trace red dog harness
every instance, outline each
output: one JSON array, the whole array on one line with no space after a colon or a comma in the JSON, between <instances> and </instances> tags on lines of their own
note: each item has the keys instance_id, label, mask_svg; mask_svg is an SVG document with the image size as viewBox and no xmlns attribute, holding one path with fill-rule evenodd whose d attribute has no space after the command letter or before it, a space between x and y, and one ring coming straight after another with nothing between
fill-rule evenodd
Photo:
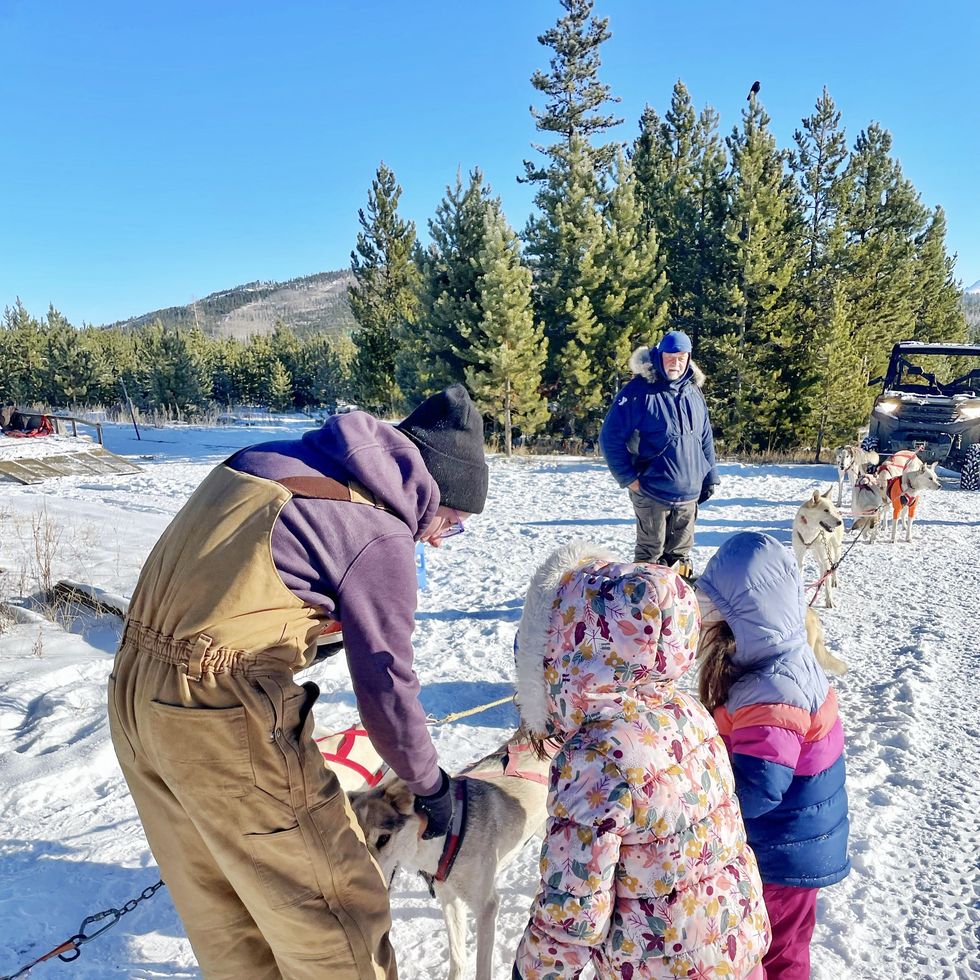
<instances>
[{"instance_id":1,"label":"red dog harness","mask_svg":"<svg viewBox=\"0 0 980 980\"><path fill-rule=\"evenodd\" d=\"M358 739L369 739L368 732L362 728L352 727L340 733L342 737L336 752L320 750L325 761L337 766L342 766L356 773L365 780L367 786L372 788L378 784L388 770L388 766L383 763L375 772L369 769L351 757L353 751ZM324 736L313 740L319 743L332 736Z\"/></svg>"},{"instance_id":2,"label":"red dog harness","mask_svg":"<svg viewBox=\"0 0 980 980\"><path fill-rule=\"evenodd\" d=\"M470 780L504 776L530 780L544 785L548 785L548 775L522 768L522 761L527 760L533 749L530 743L508 743L505 754L493 758L501 763L501 768L496 768L464 771L462 776L452 780L455 801L453 818L436 871L431 880L440 882L445 881L451 871L465 834L468 804L468 788ZM554 743L546 742L550 749Z\"/></svg>"}]
</instances>

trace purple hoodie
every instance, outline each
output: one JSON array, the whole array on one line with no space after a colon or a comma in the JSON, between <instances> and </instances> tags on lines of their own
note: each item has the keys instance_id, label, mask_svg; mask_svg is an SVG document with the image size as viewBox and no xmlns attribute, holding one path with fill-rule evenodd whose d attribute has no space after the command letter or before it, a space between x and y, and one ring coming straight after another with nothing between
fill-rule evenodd
<instances>
[{"instance_id":1,"label":"purple hoodie","mask_svg":"<svg viewBox=\"0 0 980 980\"><path fill-rule=\"evenodd\" d=\"M270 480L296 476L328 476L344 483L354 478L389 508L390 512L348 502L295 497L284 506L272 534L272 557L283 582L298 598L342 620L345 649L360 717L380 755L416 794L434 793L441 781L436 754L418 698L420 686L414 671L412 639L417 588L414 549L419 533L434 519L440 493L417 448L400 430L361 411L329 418L321 428L296 439L262 443L239 452L227 462L235 470Z\"/></svg>"}]
</instances>

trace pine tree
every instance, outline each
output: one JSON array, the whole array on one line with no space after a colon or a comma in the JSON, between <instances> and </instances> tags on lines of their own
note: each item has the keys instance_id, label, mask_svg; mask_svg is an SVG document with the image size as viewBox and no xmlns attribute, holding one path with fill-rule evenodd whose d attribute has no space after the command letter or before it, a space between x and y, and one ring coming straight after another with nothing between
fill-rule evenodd
<instances>
[{"instance_id":1,"label":"pine tree","mask_svg":"<svg viewBox=\"0 0 980 980\"><path fill-rule=\"evenodd\" d=\"M531 78L533 88L549 97L544 110L530 108L538 131L559 135L560 141L552 146L534 145L534 149L550 158L549 164L543 169L525 160L525 181L547 182L555 169L564 171L573 152L573 145L577 140L588 161L589 169L602 177L612 165L619 144L592 145L592 138L623 122L602 111L606 103L618 103L620 99L611 96L609 87L597 79L601 61L599 47L611 37L607 18L592 18L593 0L559 0L567 13L554 27L538 36L539 43L554 50L548 74L537 70Z\"/></svg>"},{"instance_id":2,"label":"pine tree","mask_svg":"<svg viewBox=\"0 0 980 980\"><path fill-rule=\"evenodd\" d=\"M40 323L28 313L18 297L13 307L5 307L2 329L7 335L7 347L9 351L9 371L0 376L0 386L4 399L26 407L43 400L45 387L46 375L44 332Z\"/></svg>"},{"instance_id":3,"label":"pine tree","mask_svg":"<svg viewBox=\"0 0 980 980\"><path fill-rule=\"evenodd\" d=\"M948 256L945 245L946 221L944 210L937 206L926 229L916 240L915 285L917 298L913 339L929 342L964 342L967 332L966 322L960 298L960 289L954 278L955 257Z\"/></svg>"},{"instance_id":4,"label":"pine tree","mask_svg":"<svg viewBox=\"0 0 980 980\"><path fill-rule=\"evenodd\" d=\"M526 257L534 278L535 320L543 325L550 357L545 370L545 388L557 411L553 423L567 434L574 434L583 414L593 413L602 396L592 356L604 332L593 303L601 274L600 253L604 245L603 211L607 198L607 185L619 143L600 143L597 138L621 121L603 111L606 104L617 101L598 77L601 44L610 37L607 20L592 18L592 0L561 0L567 15L538 39L541 44L553 50L549 73L537 71L532 78L533 87L550 98L543 110L531 109L539 132L555 134L558 138L552 145L534 145L548 159L542 168L525 161L525 180L539 184L535 197L536 213L525 228Z\"/></svg>"},{"instance_id":5,"label":"pine tree","mask_svg":"<svg viewBox=\"0 0 980 980\"><path fill-rule=\"evenodd\" d=\"M685 331L692 339L697 359L710 375L718 359L715 348L730 305L722 286L729 279L730 249L726 235L727 193L727 158L717 131L718 114L707 106L696 116L686 87L679 79L674 87L670 109L663 120L648 106L643 113L639 135L633 146L633 160L645 222L656 230L667 275L668 303L666 317L671 326Z\"/></svg>"},{"instance_id":6,"label":"pine tree","mask_svg":"<svg viewBox=\"0 0 980 980\"><path fill-rule=\"evenodd\" d=\"M96 403L100 389L104 386L109 370L101 355L101 350L92 343L90 331L85 334L80 333L52 306L47 316L46 332L47 338L47 376L44 399L49 405L58 406L92 405Z\"/></svg>"},{"instance_id":7,"label":"pine tree","mask_svg":"<svg viewBox=\"0 0 980 980\"><path fill-rule=\"evenodd\" d=\"M561 424L566 434L573 434L582 414L594 413L600 403L599 367L592 359L604 333L593 304L602 280L601 253L605 246L603 199L582 140L575 138L565 169L552 169L548 182L537 192L538 214L532 218L525 233L526 250L534 281L535 319L543 324L549 348L549 358L544 381L557 410L555 421Z\"/></svg>"},{"instance_id":8,"label":"pine tree","mask_svg":"<svg viewBox=\"0 0 980 980\"><path fill-rule=\"evenodd\" d=\"M278 359L273 362L270 372L265 380L264 400L271 410L278 411L285 411L293 406L293 385L291 375L282 362Z\"/></svg>"},{"instance_id":9,"label":"pine tree","mask_svg":"<svg viewBox=\"0 0 980 980\"><path fill-rule=\"evenodd\" d=\"M547 404L540 391L541 373L547 356L542 327L534 322L530 272L521 262L519 239L508 225L497 200L492 200L484 216L483 244L473 264L477 272L478 305L481 317L468 351L469 366L465 370L466 381L482 410L504 429L504 452L509 457L512 452L512 431L515 424L525 437L536 432L548 419Z\"/></svg>"},{"instance_id":10,"label":"pine tree","mask_svg":"<svg viewBox=\"0 0 980 980\"><path fill-rule=\"evenodd\" d=\"M790 287L800 262L799 205L794 186L784 170L784 154L778 150L768 126L770 121L754 94L743 114L743 125L728 140L733 172L729 233L736 279L730 291L733 313L730 328L718 347L723 357L715 391L728 392L723 433L726 448L776 448L793 443L797 388L802 367L797 345L795 301Z\"/></svg>"},{"instance_id":11,"label":"pine tree","mask_svg":"<svg viewBox=\"0 0 980 980\"><path fill-rule=\"evenodd\" d=\"M592 304L603 328L595 348L591 350L600 400L598 407L600 414L628 377L628 360L632 351L642 343L648 343L661 331L667 316L667 280L656 231L645 222L638 194L639 186L631 165L620 153L615 170L615 183L606 206L603 243L597 258L599 269ZM596 417L592 420L594 429L600 420Z\"/></svg>"},{"instance_id":12,"label":"pine tree","mask_svg":"<svg viewBox=\"0 0 980 980\"><path fill-rule=\"evenodd\" d=\"M151 408L171 412L178 418L188 414L192 415L201 408L208 398L207 384L210 380L201 361L197 340L193 331L165 330L158 320L146 337L149 356L144 362L147 403Z\"/></svg>"},{"instance_id":13,"label":"pine tree","mask_svg":"<svg viewBox=\"0 0 980 980\"><path fill-rule=\"evenodd\" d=\"M813 425L817 434L815 461L820 463L822 448L828 444L852 444L861 419L867 417L867 389L863 382L867 376L867 362L851 340L852 318L843 283L830 281L826 308L820 308L821 315L815 322L815 332L812 343L815 384L812 399L814 418Z\"/></svg>"},{"instance_id":14,"label":"pine tree","mask_svg":"<svg viewBox=\"0 0 980 980\"><path fill-rule=\"evenodd\" d=\"M420 310L416 334L419 339L418 350L409 348L404 359L414 361L414 382L410 382L415 398L423 397L463 378L468 359L467 351L483 317L478 285L479 273L477 257L484 246L487 216L491 208L490 190L484 185L480 170L474 170L465 188L458 172L455 187L448 187L429 224L431 243L420 255Z\"/></svg>"},{"instance_id":15,"label":"pine tree","mask_svg":"<svg viewBox=\"0 0 980 980\"><path fill-rule=\"evenodd\" d=\"M799 344L805 352L804 371L796 394L799 412L798 442L815 434L815 460L819 463L829 424L837 424L834 412L847 402L854 378L846 373L863 363L859 355L838 350L841 343L850 348L850 338L840 334L840 322L847 304L839 288L837 267L842 239L839 217L841 169L847 156L845 134L840 128L840 114L825 87L812 114L802 120L802 129L793 133L797 149L790 154L790 166L799 185L804 216L803 229L805 254L799 271ZM828 374L837 369L845 374ZM829 398L836 399L835 406L828 402Z\"/></svg>"},{"instance_id":16,"label":"pine tree","mask_svg":"<svg viewBox=\"0 0 980 980\"><path fill-rule=\"evenodd\" d=\"M874 122L858 136L840 184L842 222L844 238L840 264L851 311L854 343L867 365L871 376L884 373L893 343L912 336L915 328L916 304L914 293L915 261L915 238L926 225L927 213L911 183L903 176L900 165L891 158L892 136ZM869 408L874 396L869 391L867 402Z\"/></svg>"},{"instance_id":17,"label":"pine tree","mask_svg":"<svg viewBox=\"0 0 980 980\"><path fill-rule=\"evenodd\" d=\"M392 172L381 162L369 193L367 209L358 210L361 230L358 234L356 248L351 254L351 267L356 283L349 288L350 307L357 324L353 337L357 350L353 372L359 404L369 409L394 415L401 400L401 393L396 383L395 372L400 340L408 324L414 323L417 312L418 271L412 258L416 235L414 223L402 219L397 212L401 191Z\"/></svg>"}]
</instances>

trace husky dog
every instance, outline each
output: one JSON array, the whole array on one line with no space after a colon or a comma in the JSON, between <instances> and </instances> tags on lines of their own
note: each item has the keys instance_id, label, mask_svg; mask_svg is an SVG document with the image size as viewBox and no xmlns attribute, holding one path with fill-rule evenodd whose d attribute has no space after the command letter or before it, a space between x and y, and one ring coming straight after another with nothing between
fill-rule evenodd
<instances>
[{"instance_id":1,"label":"husky dog","mask_svg":"<svg viewBox=\"0 0 980 980\"><path fill-rule=\"evenodd\" d=\"M892 525L891 542L896 543L899 520L904 519L906 542L912 542L912 525L916 514L919 498L924 491L942 488L936 472L937 463L924 464L912 450L905 450L895 454L883 463L878 473L879 485L892 505L891 511Z\"/></svg>"},{"instance_id":2,"label":"husky dog","mask_svg":"<svg viewBox=\"0 0 980 980\"><path fill-rule=\"evenodd\" d=\"M792 544L798 567L802 571L806 554L811 549L824 585L826 606L833 608L833 588L837 586L836 570L830 571L840 559L843 542L844 528L843 519L831 499L832 487L822 494L816 489L812 495L799 509L793 523Z\"/></svg>"},{"instance_id":3,"label":"husky dog","mask_svg":"<svg viewBox=\"0 0 980 980\"><path fill-rule=\"evenodd\" d=\"M885 512L886 506L885 494L875 477L865 473L860 475L853 484L851 506L853 522L850 530L862 532L861 536L870 544L876 541L879 527L883 521L887 519Z\"/></svg>"},{"instance_id":4,"label":"husky dog","mask_svg":"<svg viewBox=\"0 0 980 980\"><path fill-rule=\"evenodd\" d=\"M859 446L841 446L836 451L836 463L838 474L838 484L837 507L841 506L845 478L849 476L852 488L854 488L858 479L879 464L879 453L865 450Z\"/></svg>"},{"instance_id":5,"label":"husky dog","mask_svg":"<svg viewBox=\"0 0 980 980\"><path fill-rule=\"evenodd\" d=\"M435 880L448 838L421 839L422 821L414 809L414 796L402 780L395 778L370 791L351 795L351 803L366 839L390 886L398 867L422 874L442 908L449 939L449 980L464 980L467 964L467 910L476 917L477 980L491 980L498 898L496 875L511 862L527 840L542 833L547 816L547 779L551 760L541 757L519 732L501 748L452 779L454 793L460 781L466 784L466 825L454 860L444 881Z\"/></svg>"}]
</instances>

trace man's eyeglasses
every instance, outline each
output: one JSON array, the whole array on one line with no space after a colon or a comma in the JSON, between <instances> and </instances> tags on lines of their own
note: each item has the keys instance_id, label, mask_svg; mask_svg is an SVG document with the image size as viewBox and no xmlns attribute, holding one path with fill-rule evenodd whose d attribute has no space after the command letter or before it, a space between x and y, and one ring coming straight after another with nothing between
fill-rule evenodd
<instances>
[{"instance_id":1,"label":"man's eyeglasses","mask_svg":"<svg viewBox=\"0 0 980 980\"><path fill-rule=\"evenodd\" d=\"M450 508L455 516L455 520L439 533L437 537L440 541L453 537L464 532L465 528L462 520L458 512L454 509Z\"/></svg>"}]
</instances>

